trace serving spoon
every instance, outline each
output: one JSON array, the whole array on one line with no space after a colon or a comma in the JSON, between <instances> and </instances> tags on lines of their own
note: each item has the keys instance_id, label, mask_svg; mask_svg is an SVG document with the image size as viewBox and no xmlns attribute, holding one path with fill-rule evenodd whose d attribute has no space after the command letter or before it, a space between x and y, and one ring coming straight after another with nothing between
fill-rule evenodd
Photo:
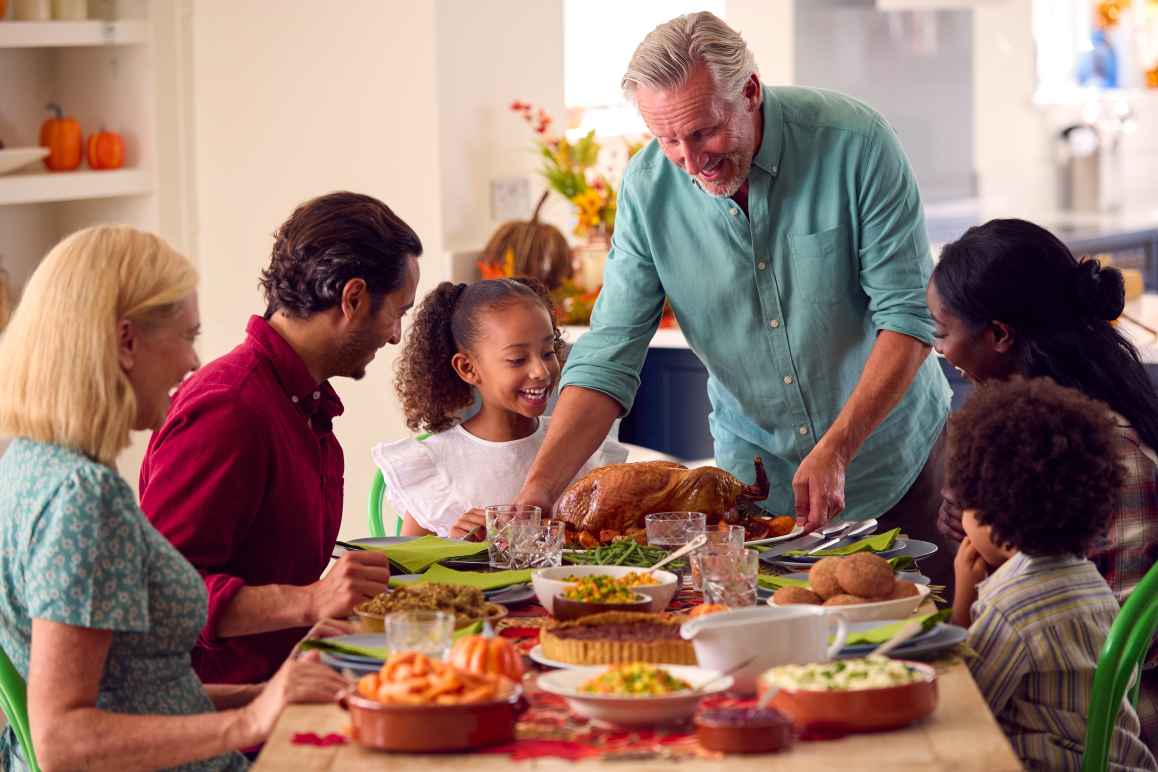
<instances>
[{"instance_id":1,"label":"serving spoon","mask_svg":"<svg viewBox=\"0 0 1158 772\"><path fill-rule=\"evenodd\" d=\"M651 574L663 566L703 546L707 543L708 538L707 534L700 534L679 549L671 553L648 569L642 572L644 574Z\"/></svg>"}]
</instances>

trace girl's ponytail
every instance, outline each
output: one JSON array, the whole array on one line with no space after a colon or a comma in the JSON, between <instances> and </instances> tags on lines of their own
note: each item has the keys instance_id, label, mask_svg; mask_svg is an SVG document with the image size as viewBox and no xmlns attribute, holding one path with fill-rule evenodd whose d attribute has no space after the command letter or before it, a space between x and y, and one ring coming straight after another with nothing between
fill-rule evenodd
<instances>
[{"instance_id":1,"label":"girl's ponytail","mask_svg":"<svg viewBox=\"0 0 1158 772\"><path fill-rule=\"evenodd\" d=\"M407 425L412 431L442 432L456 424L458 414L473 403L472 388L461 380L450 362L458 350L452 330L453 316L468 285L442 282L423 299L407 334L397 369L395 388L401 402Z\"/></svg>"}]
</instances>

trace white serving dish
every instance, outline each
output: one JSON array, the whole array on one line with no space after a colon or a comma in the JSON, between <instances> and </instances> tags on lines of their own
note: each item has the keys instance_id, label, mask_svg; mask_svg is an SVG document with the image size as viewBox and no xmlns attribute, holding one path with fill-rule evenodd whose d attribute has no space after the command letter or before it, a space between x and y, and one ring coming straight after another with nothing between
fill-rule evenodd
<instances>
[{"instance_id":1,"label":"white serving dish","mask_svg":"<svg viewBox=\"0 0 1158 772\"><path fill-rule=\"evenodd\" d=\"M697 662L701 667L720 672L731 672L734 678L734 687L737 692L748 694L755 692L758 676L770 668L780 665L830 661L837 655L843 646L847 635L847 625L842 617L823 613L818 606L797 605L773 608L758 606L706 615L690 620L681 626L681 637L692 642ZM746 662L743 668L735 669Z\"/></svg>"},{"instance_id":2,"label":"white serving dish","mask_svg":"<svg viewBox=\"0 0 1158 772\"><path fill-rule=\"evenodd\" d=\"M913 614L926 600L930 592L928 585L917 584L918 595L899 599L873 602L853 605L824 607L803 605L807 608L818 608L830 615L838 615L848 622L855 622L903 619ZM796 604L781 607L769 597L768 605L777 608L793 608Z\"/></svg>"},{"instance_id":3,"label":"white serving dish","mask_svg":"<svg viewBox=\"0 0 1158 772\"><path fill-rule=\"evenodd\" d=\"M25 147L0 149L0 174L11 172L49 156L49 148L35 146L37 147Z\"/></svg>"},{"instance_id":4,"label":"white serving dish","mask_svg":"<svg viewBox=\"0 0 1158 772\"><path fill-rule=\"evenodd\" d=\"M578 691L581 685L606 671L608 666L581 667L550 672L539 676L538 687L544 691L564 697L572 711L587 718L625 726L641 726L674 723L690 719L702 698L725 691L733 685L732 676L721 676L718 672L691 666L660 665L675 677L685 680L693 687L693 691L663 696L647 697L629 697L589 694ZM706 690L697 690L710 681L714 682Z\"/></svg>"},{"instance_id":5,"label":"white serving dish","mask_svg":"<svg viewBox=\"0 0 1158 772\"><path fill-rule=\"evenodd\" d=\"M571 583L562 581L563 577L602 575L618 578L633 572L638 573L647 570L636 567L622 566L572 565L566 565L558 567L535 569L532 573L532 585L542 606L549 612L554 614L554 597L562 593ZM660 569L653 574L659 583L654 585L639 585L635 589L651 598L653 603L646 610L657 614L665 609L676 593L678 585L678 577L673 573Z\"/></svg>"}]
</instances>

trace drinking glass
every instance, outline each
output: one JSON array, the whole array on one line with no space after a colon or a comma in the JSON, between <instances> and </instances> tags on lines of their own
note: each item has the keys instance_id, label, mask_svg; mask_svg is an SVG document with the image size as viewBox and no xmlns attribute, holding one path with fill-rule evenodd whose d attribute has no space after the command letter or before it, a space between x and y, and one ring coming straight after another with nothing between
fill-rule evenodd
<instances>
[{"instance_id":1,"label":"drinking glass","mask_svg":"<svg viewBox=\"0 0 1158 772\"><path fill-rule=\"evenodd\" d=\"M663 512L645 515L645 530L648 544L665 548L670 552L683 546L706 530L706 518L704 513L696 512ZM665 568L675 573L683 580L687 575L688 560L681 560L668 564Z\"/></svg>"},{"instance_id":2,"label":"drinking glass","mask_svg":"<svg viewBox=\"0 0 1158 772\"><path fill-rule=\"evenodd\" d=\"M510 567L510 529L513 524L539 525L541 518L541 508L533 505L492 505L484 508L488 545L488 555L490 568L505 569Z\"/></svg>"},{"instance_id":3,"label":"drinking glass","mask_svg":"<svg viewBox=\"0 0 1158 772\"><path fill-rule=\"evenodd\" d=\"M450 649L456 620L455 615L446 611L428 610L412 610L387 614L384 619L384 633L388 650L392 653L402 651L416 650L433 658L444 658Z\"/></svg>"},{"instance_id":4,"label":"drinking glass","mask_svg":"<svg viewBox=\"0 0 1158 772\"><path fill-rule=\"evenodd\" d=\"M562 565L562 556L565 534L563 521L545 521L538 524L524 523L513 523L509 528L509 567L515 569L555 567Z\"/></svg>"},{"instance_id":5,"label":"drinking glass","mask_svg":"<svg viewBox=\"0 0 1158 772\"><path fill-rule=\"evenodd\" d=\"M704 555L726 549L743 550L746 532L743 526L732 525L720 527L708 527L705 533L707 540L706 544L689 555L691 574L691 584L696 589L701 589L702 559Z\"/></svg>"},{"instance_id":6,"label":"drinking glass","mask_svg":"<svg viewBox=\"0 0 1158 772\"><path fill-rule=\"evenodd\" d=\"M718 548L701 557L701 577L704 602L708 604L720 604L736 608L756 605L757 598L758 553L752 549Z\"/></svg>"}]
</instances>

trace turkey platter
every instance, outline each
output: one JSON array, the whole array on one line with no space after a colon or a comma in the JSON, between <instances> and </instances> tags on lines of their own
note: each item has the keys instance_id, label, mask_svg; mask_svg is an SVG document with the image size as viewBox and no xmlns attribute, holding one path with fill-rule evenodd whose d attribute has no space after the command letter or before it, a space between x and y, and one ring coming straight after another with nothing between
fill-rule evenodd
<instances>
[{"instance_id":1,"label":"turkey platter","mask_svg":"<svg viewBox=\"0 0 1158 772\"><path fill-rule=\"evenodd\" d=\"M562 494L555 507L555 517L565 523L568 543L588 548L609 543L623 537L645 542L644 519L647 514L672 511L692 511L705 513L709 525L721 522L745 525L748 540L769 535L770 523L786 519L759 517L765 513L755 504L768 496L770 488L761 457L754 458L756 484L748 485L723 469L712 467L688 468L678 463L661 461L614 464L596 469L574 483Z\"/></svg>"}]
</instances>

